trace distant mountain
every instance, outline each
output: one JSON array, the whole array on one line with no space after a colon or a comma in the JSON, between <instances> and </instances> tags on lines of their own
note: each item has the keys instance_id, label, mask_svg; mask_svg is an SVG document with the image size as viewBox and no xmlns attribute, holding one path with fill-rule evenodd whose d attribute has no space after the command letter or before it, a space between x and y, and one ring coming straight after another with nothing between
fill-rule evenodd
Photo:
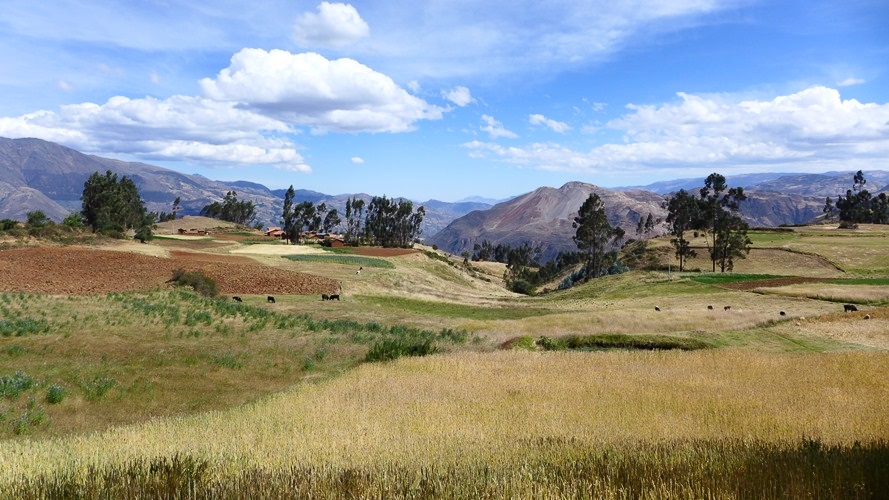
<instances>
[{"instance_id":1,"label":"distant mountain","mask_svg":"<svg viewBox=\"0 0 889 500\"><path fill-rule=\"evenodd\" d=\"M144 163L126 162L84 154L54 143L38 139L16 139L0 138L0 219L25 220L28 212L41 210L53 220L59 221L72 212L80 210L84 183L92 173L110 170L118 175L130 177L136 185L149 211L170 212L175 198L180 197L181 215L197 215L206 204L221 200L228 191L236 190L239 200L250 200L256 204L257 221L265 225L279 225L285 190L271 190L264 185L248 181L215 181L199 175L188 175ZM490 206L477 203L448 203L431 200L425 204L426 216L422 228L424 237L438 232L454 219L474 210ZM345 194L333 196L308 190L296 190L296 201L325 202L329 208L337 208L342 218L347 198L357 197L369 202L372 197L366 194Z\"/></svg>"},{"instance_id":2,"label":"distant mountain","mask_svg":"<svg viewBox=\"0 0 889 500\"><path fill-rule=\"evenodd\" d=\"M730 187L740 186L747 190L773 191L783 193L825 197L830 196L834 198L852 187L852 179L856 172L830 172L818 174L798 173L770 173L748 174L733 176L726 176L726 181ZM695 192L702 187L704 182L704 178L687 178L668 181L656 182L649 185L615 189L642 189L652 191L661 194L670 194L682 189ZM877 193L889 189L889 172L878 170L863 171L867 182L866 189L872 193Z\"/></svg>"},{"instance_id":3,"label":"distant mountain","mask_svg":"<svg viewBox=\"0 0 889 500\"><path fill-rule=\"evenodd\" d=\"M460 254L464 251L472 251L475 244L487 239L494 244L506 243L514 246L526 242L541 246L543 262L551 259L561 251L575 251L573 219L590 193L596 193L602 200L610 223L614 226L618 225L625 230L627 238L633 238L638 221L651 213L654 219L663 221L668 213L663 207L668 196L645 190L613 190L578 182L570 182L559 188L544 187L482 211L472 212L454 221L427 241L453 254ZM819 197L755 190L745 191L749 199L742 204L741 215L752 227L773 227L785 224L801 224L820 216L825 201ZM662 223L655 228L655 234L666 233L666 226Z\"/></svg>"},{"instance_id":4,"label":"distant mountain","mask_svg":"<svg viewBox=\"0 0 889 500\"><path fill-rule=\"evenodd\" d=\"M179 196L183 214L196 214L206 205L213 201L221 201L227 191L237 191L239 200L253 200L257 207L257 219L270 221L280 209L281 203L269 189L261 185L248 182L227 183L211 180L199 175L188 175L148 164L122 161L84 154L54 143L37 139L14 139L0 138L0 218L23 220L28 212L41 209L51 219L59 221L71 212L80 210L84 184L92 173L109 171L133 179L149 211L171 211L173 200Z\"/></svg>"},{"instance_id":5,"label":"distant mountain","mask_svg":"<svg viewBox=\"0 0 889 500\"><path fill-rule=\"evenodd\" d=\"M491 206L512 199L512 197L503 199L499 199L489 198L478 196L470 196L457 201L456 203L468 203L466 202L474 203L478 203L485 204Z\"/></svg>"},{"instance_id":6,"label":"distant mountain","mask_svg":"<svg viewBox=\"0 0 889 500\"><path fill-rule=\"evenodd\" d=\"M573 251L577 249L573 239L576 230L571 225L580 207L592 192L602 198L610 224L623 227L629 237L633 237L639 218L652 213L654 218L666 218L666 211L662 207L665 197L649 191L635 190L622 191L606 189L580 182L569 182L560 188L542 187L534 191L499 204L487 210L472 212L456 220L427 241L451 253L460 254L464 251L472 252L474 244L487 240L496 245L502 243L517 245L527 241L534 246L540 245L542 250L541 258L545 261L552 259L560 251Z\"/></svg>"}]
</instances>

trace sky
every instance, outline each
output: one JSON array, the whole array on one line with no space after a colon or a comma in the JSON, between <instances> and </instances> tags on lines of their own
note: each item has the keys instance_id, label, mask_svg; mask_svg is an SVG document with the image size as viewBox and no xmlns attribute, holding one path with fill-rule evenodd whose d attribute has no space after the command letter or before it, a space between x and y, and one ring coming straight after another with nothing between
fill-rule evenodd
<instances>
[{"instance_id":1,"label":"sky","mask_svg":"<svg viewBox=\"0 0 889 500\"><path fill-rule=\"evenodd\" d=\"M151 164L223 181L248 180L276 189L290 186L332 194L356 193L454 201L473 196L500 199L576 180L604 187L636 186L664 180L760 172L821 172L839 170L889 170L889 1L639 0L397 0L352 2L203 0L0 0L0 138L38 137L95 155Z\"/></svg>"}]
</instances>

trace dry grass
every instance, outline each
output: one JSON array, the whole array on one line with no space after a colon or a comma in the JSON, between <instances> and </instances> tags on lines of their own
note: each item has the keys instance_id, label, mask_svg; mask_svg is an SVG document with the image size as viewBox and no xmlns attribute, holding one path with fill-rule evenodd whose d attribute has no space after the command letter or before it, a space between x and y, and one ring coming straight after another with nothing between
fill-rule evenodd
<instances>
[{"instance_id":1,"label":"dry grass","mask_svg":"<svg viewBox=\"0 0 889 500\"><path fill-rule=\"evenodd\" d=\"M596 446L693 440L739 440L790 444L807 435L828 443L869 442L885 438L889 432L889 379L873 375L889 371L889 356L877 352L822 355L766 355L749 351L722 350L686 353L549 353L505 352L484 355L467 353L362 366L338 379L311 385L244 407L187 418L157 420L92 435L53 440L7 442L0 452L0 483L17 476L68 470L82 470L88 464L110 464L161 456L187 455L206 459L231 472L246 466L268 469L304 465L321 468L430 467L452 464L490 464L493 468L525 462L535 440L545 438Z\"/></svg>"},{"instance_id":2,"label":"dry grass","mask_svg":"<svg viewBox=\"0 0 889 500\"><path fill-rule=\"evenodd\" d=\"M889 286L879 285L849 285L822 283L806 283L777 287L773 287L753 290L759 293L763 293L796 297L801 297L838 302L871 303L889 303Z\"/></svg>"},{"instance_id":3,"label":"dry grass","mask_svg":"<svg viewBox=\"0 0 889 500\"><path fill-rule=\"evenodd\" d=\"M856 313L838 313L820 318L816 321L793 322L781 325L780 331L813 338L827 338L842 342L855 344L875 349L889 350L889 308L866 309Z\"/></svg>"}]
</instances>

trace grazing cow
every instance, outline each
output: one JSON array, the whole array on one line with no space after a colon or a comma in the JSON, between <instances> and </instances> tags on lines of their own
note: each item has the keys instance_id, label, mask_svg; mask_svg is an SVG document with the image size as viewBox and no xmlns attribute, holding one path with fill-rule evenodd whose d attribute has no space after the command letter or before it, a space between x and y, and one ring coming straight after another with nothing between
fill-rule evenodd
<instances>
[{"instance_id":1,"label":"grazing cow","mask_svg":"<svg viewBox=\"0 0 889 500\"><path fill-rule=\"evenodd\" d=\"M662 310L658 307L660 306L655 306L655 310L659 312L660 311Z\"/></svg>"},{"instance_id":2,"label":"grazing cow","mask_svg":"<svg viewBox=\"0 0 889 500\"><path fill-rule=\"evenodd\" d=\"M707 308L708 310L712 310L715 308L711 305L708 305Z\"/></svg>"},{"instance_id":3,"label":"grazing cow","mask_svg":"<svg viewBox=\"0 0 889 500\"><path fill-rule=\"evenodd\" d=\"M333 294L329 296L329 300L335 300L339 301L340 300L340 296L337 294Z\"/></svg>"},{"instance_id":4,"label":"grazing cow","mask_svg":"<svg viewBox=\"0 0 889 500\"><path fill-rule=\"evenodd\" d=\"M242 301L241 297L237 296L233 296L232 299L234 302L238 303L242 303Z\"/></svg>"},{"instance_id":5,"label":"grazing cow","mask_svg":"<svg viewBox=\"0 0 889 500\"><path fill-rule=\"evenodd\" d=\"M267 298L267 302L270 303L274 303L276 302L274 297L272 296L268 296Z\"/></svg>"},{"instance_id":6,"label":"grazing cow","mask_svg":"<svg viewBox=\"0 0 889 500\"><path fill-rule=\"evenodd\" d=\"M785 310L784 312L783 310L779 312L779 315L782 316L786 316Z\"/></svg>"},{"instance_id":7,"label":"grazing cow","mask_svg":"<svg viewBox=\"0 0 889 500\"><path fill-rule=\"evenodd\" d=\"M321 297L322 301L326 301L330 299L331 298L327 295L329 294L322 294Z\"/></svg>"},{"instance_id":8,"label":"grazing cow","mask_svg":"<svg viewBox=\"0 0 889 500\"><path fill-rule=\"evenodd\" d=\"M868 320L872 317L868 314L867 313L864 317L865 320Z\"/></svg>"},{"instance_id":9,"label":"grazing cow","mask_svg":"<svg viewBox=\"0 0 889 500\"><path fill-rule=\"evenodd\" d=\"M724 311L728 311L732 308L731 307L730 305L726 305L725 307L724 305Z\"/></svg>"},{"instance_id":10,"label":"grazing cow","mask_svg":"<svg viewBox=\"0 0 889 500\"><path fill-rule=\"evenodd\" d=\"M856 306L852 304L844 304L844 312L857 312L858 310Z\"/></svg>"}]
</instances>

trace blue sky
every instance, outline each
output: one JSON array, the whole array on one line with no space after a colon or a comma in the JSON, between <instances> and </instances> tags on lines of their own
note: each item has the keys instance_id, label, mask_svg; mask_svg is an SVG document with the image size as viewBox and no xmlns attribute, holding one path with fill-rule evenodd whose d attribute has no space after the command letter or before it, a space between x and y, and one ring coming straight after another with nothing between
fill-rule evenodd
<instances>
[{"instance_id":1,"label":"blue sky","mask_svg":"<svg viewBox=\"0 0 889 500\"><path fill-rule=\"evenodd\" d=\"M131 161L141 161L221 180L250 180L275 188L297 187L331 194L356 193L454 201L473 195L502 198L575 180L607 187L645 184L667 179L761 172L889 169L889 1L608 0L534 1L404 0L337 2L263 0L32 1L0 0L0 137L41 137L84 152Z\"/></svg>"}]
</instances>

